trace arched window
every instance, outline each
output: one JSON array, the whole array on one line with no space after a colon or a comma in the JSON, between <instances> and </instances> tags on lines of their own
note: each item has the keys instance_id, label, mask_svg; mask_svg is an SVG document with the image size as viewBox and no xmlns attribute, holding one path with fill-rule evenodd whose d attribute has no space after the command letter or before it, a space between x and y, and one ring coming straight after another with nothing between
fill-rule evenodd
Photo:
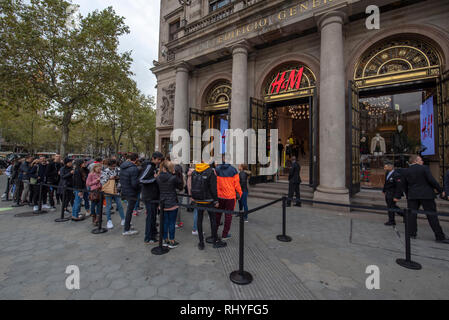
<instances>
[{"instance_id":1,"label":"arched window","mask_svg":"<svg viewBox=\"0 0 449 320\"><path fill-rule=\"evenodd\" d=\"M421 40L411 39L390 39L377 44L369 49L362 57L357 65L354 76L356 83L359 88L389 84L414 80L418 80L437 77L440 73L440 58L432 45Z\"/></svg>"}]
</instances>

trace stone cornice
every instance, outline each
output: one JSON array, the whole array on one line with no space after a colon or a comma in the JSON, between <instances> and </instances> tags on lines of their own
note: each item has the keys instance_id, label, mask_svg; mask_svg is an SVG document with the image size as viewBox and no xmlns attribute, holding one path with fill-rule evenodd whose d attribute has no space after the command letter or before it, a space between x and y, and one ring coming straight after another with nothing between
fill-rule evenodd
<instances>
[{"instance_id":1,"label":"stone cornice","mask_svg":"<svg viewBox=\"0 0 449 320\"><path fill-rule=\"evenodd\" d=\"M178 14L182 12L183 12L183 8L181 5L180 7L171 12L164 16L164 20L166 21L172 18Z\"/></svg>"}]
</instances>

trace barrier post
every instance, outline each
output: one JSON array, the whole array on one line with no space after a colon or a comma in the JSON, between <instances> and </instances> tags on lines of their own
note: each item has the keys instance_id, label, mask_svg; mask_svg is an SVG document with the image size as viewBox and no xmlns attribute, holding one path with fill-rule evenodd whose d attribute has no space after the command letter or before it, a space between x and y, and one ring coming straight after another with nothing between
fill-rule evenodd
<instances>
[{"instance_id":1,"label":"barrier post","mask_svg":"<svg viewBox=\"0 0 449 320\"><path fill-rule=\"evenodd\" d=\"M405 241L406 259L397 259L396 262L401 266L408 269L415 270L421 270L422 268L421 264L418 263L411 260L411 251L410 222L412 211L409 209L405 209L404 211L405 227Z\"/></svg>"},{"instance_id":2,"label":"barrier post","mask_svg":"<svg viewBox=\"0 0 449 320\"><path fill-rule=\"evenodd\" d=\"M292 240L292 238L290 236L286 235L286 221L287 203L287 197L284 196L282 200L282 213L283 217L282 226L282 235L278 235L277 238L278 241L283 242L291 242Z\"/></svg>"},{"instance_id":3,"label":"barrier post","mask_svg":"<svg viewBox=\"0 0 449 320\"><path fill-rule=\"evenodd\" d=\"M107 229L102 227L103 213L103 209L104 193L102 192L100 192L100 206L99 213L97 213L97 215L99 214L98 228L93 230L92 233L95 234L103 234L108 232L108 230Z\"/></svg>"},{"instance_id":4,"label":"barrier post","mask_svg":"<svg viewBox=\"0 0 449 320\"><path fill-rule=\"evenodd\" d=\"M3 201L2 199L3 202L8 202L13 201L9 199L9 195L11 186L11 179L9 176L7 179L7 188L6 197Z\"/></svg>"},{"instance_id":5,"label":"barrier post","mask_svg":"<svg viewBox=\"0 0 449 320\"><path fill-rule=\"evenodd\" d=\"M39 186L39 197L38 208L39 208L37 212L35 213L36 215L48 213L46 212L48 211L42 210L42 206L43 198L42 200L43 187L43 183L41 182Z\"/></svg>"},{"instance_id":6,"label":"barrier post","mask_svg":"<svg viewBox=\"0 0 449 320\"><path fill-rule=\"evenodd\" d=\"M253 282L253 276L248 272L244 271L244 229L245 225L244 218L244 213L240 212L240 227L239 250L239 270L235 271L230 274L230 280L234 283L238 285L247 285Z\"/></svg>"},{"instance_id":7,"label":"barrier post","mask_svg":"<svg viewBox=\"0 0 449 320\"><path fill-rule=\"evenodd\" d=\"M71 220L70 218L65 218L65 210L64 206L66 201L66 187L64 187L63 190L63 194L61 206L61 216L60 218L55 220L55 222L59 223L63 222L67 222Z\"/></svg>"},{"instance_id":8,"label":"barrier post","mask_svg":"<svg viewBox=\"0 0 449 320\"><path fill-rule=\"evenodd\" d=\"M160 226L159 235L159 246L152 249L151 252L154 255L163 255L168 253L169 252L169 248L163 246L163 234L164 226L165 220L164 222L165 216L165 208L164 201L161 201L159 210L160 212L160 223L159 228Z\"/></svg>"}]
</instances>

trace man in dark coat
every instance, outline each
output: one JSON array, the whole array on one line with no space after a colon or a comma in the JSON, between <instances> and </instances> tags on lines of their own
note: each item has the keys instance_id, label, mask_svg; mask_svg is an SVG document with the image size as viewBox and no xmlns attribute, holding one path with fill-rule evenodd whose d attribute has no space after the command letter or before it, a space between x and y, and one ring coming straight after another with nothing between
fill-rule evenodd
<instances>
[{"instance_id":1,"label":"man in dark coat","mask_svg":"<svg viewBox=\"0 0 449 320\"><path fill-rule=\"evenodd\" d=\"M290 208L290 206L295 193L296 195L296 205L294 206L301 207L302 205L300 201L300 186L301 182L300 173L301 168L295 157L291 157L292 165L290 169L289 178L289 189L288 200L287 204Z\"/></svg>"},{"instance_id":2,"label":"man in dark coat","mask_svg":"<svg viewBox=\"0 0 449 320\"><path fill-rule=\"evenodd\" d=\"M47 169L47 175L46 173L47 183L50 185L55 186L59 185L59 180L60 178L59 173L62 165L61 164L61 160L59 155L55 155L53 159L49 162ZM52 210L55 210L55 199L54 199L56 187L50 187L49 190L49 200Z\"/></svg>"},{"instance_id":3,"label":"man in dark coat","mask_svg":"<svg viewBox=\"0 0 449 320\"><path fill-rule=\"evenodd\" d=\"M385 184L383 189L383 193L385 197L386 202L389 209L400 209L397 205L403 194L402 186L401 177L400 173L394 169L394 165L388 161L384 167L386 173ZM389 214L389 219L387 223L384 224L387 226L396 226L395 217L395 211L389 211L388 216Z\"/></svg>"},{"instance_id":4,"label":"man in dark coat","mask_svg":"<svg viewBox=\"0 0 449 320\"><path fill-rule=\"evenodd\" d=\"M121 191L122 199L127 201L127 208L125 221L125 225L123 235L128 236L137 235L138 231L131 230L131 222L134 208L135 208L140 190L139 189L139 170L136 164L138 161L138 154L130 154L127 159L120 167L120 175Z\"/></svg>"},{"instance_id":5,"label":"man in dark coat","mask_svg":"<svg viewBox=\"0 0 449 320\"><path fill-rule=\"evenodd\" d=\"M156 181L156 177L160 163L161 163L164 157L161 152L155 152L152 157L151 161L143 163L143 172L140 177L139 181L141 185L141 198L145 204L147 216L146 220L145 239L145 244L152 244L157 243L157 238L156 240L157 232L156 223L158 203L152 203L159 200L159 189L158 185Z\"/></svg>"},{"instance_id":6,"label":"man in dark coat","mask_svg":"<svg viewBox=\"0 0 449 320\"><path fill-rule=\"evenodd\" d=\"M445 193L439 184L432 175L429 168L425 166L421 156L415 155L410 158L411 166L402 173L404 180L404 190L406 191L408 202L408 208L412 210L418 210L422 205L425 211L436 212L436 204L435 200L436 196L435 189L445 197ZM427 215L427 218L436 238L436 242L449 244L449 241L441 228L438 216L434 215ZM416 238L417 236L417 214L413 213L410 220L411 237Z\"/></svg>"}]
</instances>

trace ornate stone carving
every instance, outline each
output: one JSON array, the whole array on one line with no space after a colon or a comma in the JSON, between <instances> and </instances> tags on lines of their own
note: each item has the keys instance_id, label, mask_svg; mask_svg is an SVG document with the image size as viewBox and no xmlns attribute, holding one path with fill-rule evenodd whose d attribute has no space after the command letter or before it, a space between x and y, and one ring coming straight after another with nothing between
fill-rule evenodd
<instances>
[{"instance_id":1,"label":"ornate stone carving","mask_svg":"<svg viewBox=\"0 0 449 320\"><path fill-rule=\"evenodd\" d=\"M170 84L167 88L163 88L164 95L162 98L162 105L160 106L161 114L161 120L160 122L161 126L172 126L174 121L174 108L175 94L176 86L173 82L173 84Z\"/></svg>"}]
</instances>

